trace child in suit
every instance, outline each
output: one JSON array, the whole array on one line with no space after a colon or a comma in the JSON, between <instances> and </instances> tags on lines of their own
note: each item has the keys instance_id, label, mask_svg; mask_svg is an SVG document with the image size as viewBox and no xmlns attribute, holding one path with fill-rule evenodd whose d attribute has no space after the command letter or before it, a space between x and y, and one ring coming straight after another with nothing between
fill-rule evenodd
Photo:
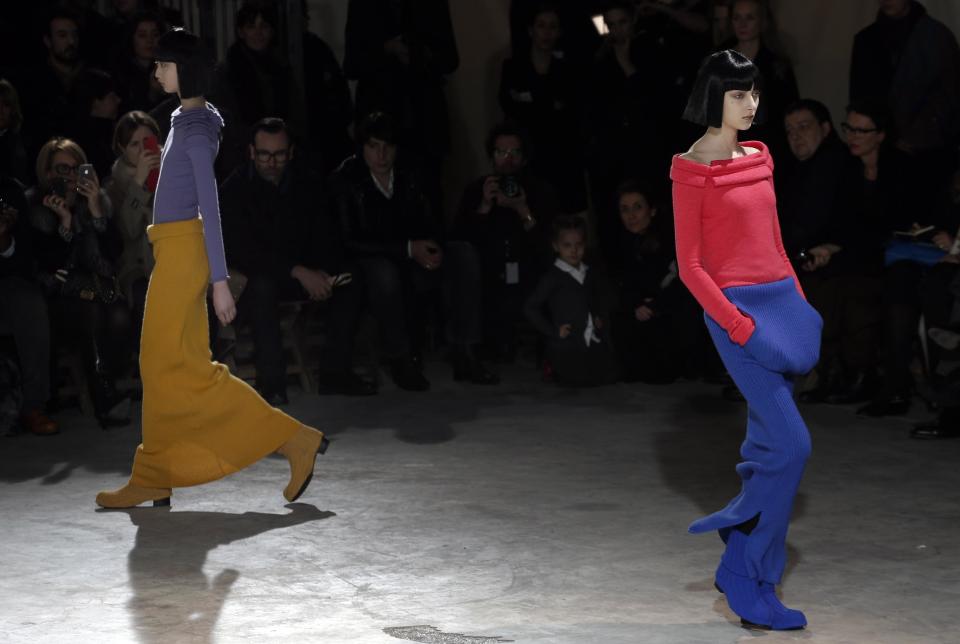
<instances>
[{"instance_id":1,"label":"child in suit","mask_svg":"<svg viewBox=\"0 0 960 644\"><path fill-rule=\"evenodd\" d=\"M607 311L601 300L599 284L595 275L582 260L586 243L586 225L582 217L558 217L553 224L553 247L557 257L553 266L543 275L535 289L526 302L523 312L531 324L547 338L546 356L553 369L555 380L560 384L578 386L594 386L615 382L617 378L617 367L607 327Z\"/></svg>"}]
</instances>

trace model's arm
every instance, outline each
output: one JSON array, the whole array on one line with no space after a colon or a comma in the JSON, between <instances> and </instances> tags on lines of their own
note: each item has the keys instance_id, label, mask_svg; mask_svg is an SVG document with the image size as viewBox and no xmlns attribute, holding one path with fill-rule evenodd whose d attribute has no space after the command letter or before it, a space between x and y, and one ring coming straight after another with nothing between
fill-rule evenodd
<instances>
[{"instance_id":1,"label":"model's arm","mask_svg":"<svg viewBox=\"0 0 960 644\"><path fill-rule=\"evenodd\" d=\"M222 236L216 180L214 173L214 162L216 154L216 141L213 134L206 132L190 133L185 139L186 152L190 160L195 178L199 208L202 219L206 247L211 276L211 283L225 281L228 277Z\"/></svg>"},{"instance_id":2,"label":"model's arm","mask_svg":"<svg viewBox=\"0 0 960 644\"><path fill-rule=\"evenodd\" d=\"M673 187L673 196L676 224L676 235L677 257L680 278L710 317L726 330L731 340L740 345L744 345L752 334L755 327L753 320L730 302L703 267L701 260L702 244L702 228L701 221L703 202L703 188L674 182Z\"/></svg>"}]
</instances>

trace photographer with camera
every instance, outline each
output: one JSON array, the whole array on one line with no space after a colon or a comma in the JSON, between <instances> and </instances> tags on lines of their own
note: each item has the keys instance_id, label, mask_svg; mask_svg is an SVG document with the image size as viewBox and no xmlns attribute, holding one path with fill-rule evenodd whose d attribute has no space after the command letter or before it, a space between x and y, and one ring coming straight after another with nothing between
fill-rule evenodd
<instances>
[{"instance_id":1,"label":"photographer with camera","mask_svg":"<svg viewBox=\"0 0 960 644\"><path fill-rule=\"evenodd\" d=\"M41 148L36 165L38 185L28 190L27 197L31 207L29 219L34 231L40 281L48 295L55 340L61 338L80 352L97 418L103 428L129 424L129 399L115 390L115 378L129 367L130 350L132 345L130 311L122 300L113 259L119 252L119 242L109 224L111 209L110 202L82 148L70 139L53 138Z\"/></svg>"},{"instance_id":2,"label":"photographer with camera","mask_svg":"<svg viewBox=\"0 0 960 644\"><path fill-rule=\"evenodd\" d=\"M521 319L523 303L543 272L552 262L549 240L551 223L558 210L557 198L550 185L527 172L527 144L523 131L512 123L503 123L493 128L487 137L486 149L492 164L492 173L477 179L467 186L463 193L455 226L455 236L471 242L478 252L481 267L484 299L484 342L486 350L495 358L510 362L515 352L515 325Z\"/></svg>"}]
</instances>

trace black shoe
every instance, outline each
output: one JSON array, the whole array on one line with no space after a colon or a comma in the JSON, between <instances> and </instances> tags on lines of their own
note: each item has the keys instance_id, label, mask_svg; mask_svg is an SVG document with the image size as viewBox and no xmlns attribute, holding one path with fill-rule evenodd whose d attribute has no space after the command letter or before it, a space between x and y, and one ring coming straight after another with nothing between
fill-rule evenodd
<instances>
[{"instance_id":1,"label":"black shoe","mask_svg":"<svg viewBox=\"0 0 960 644\"><path fill-rule=\"evenodd\" d=\"M351 371L343 372L321 372L318 376L318 393L321 395L334 394L350 396L367 396L377 394L377 389L375 385L361 378Z\"/></svg>"},{"instance_id":2,"label":"black shoe","mask_svg":"<svg viewBox=\"0 0 960 644\"><path fill-rule=\"evenodd\" d=\"M939 420L932 422L918 425L910 431L910 437L915 439L924 440L930 440L954 438L960 437L960 427L956 426L944 426Z\"/></svg>"},{"instance_id":3,"label":"black shoe","mask_svg":"<svg viewBox=\"0 0 960 644\"><path fill-rule=\"evenodd\" d=\"M468 381L474 384L483 385L495 385L500 383L499 376L487 370L479 360L472 356L461 355L454 358L453 379L458 382Z\"/></svg>"},{"instance_id":4,"label":"black shoe","mask_svg":"<svg viewBox=\"0 0 960 644\"><path fill-rule=\"evenodd\" d=\"M879 417L901 415L905 414L910 408L910 398L900 394L877 399L857 410L857 415L872 417Z\"/></svg>"},{"instance_id":5,"label":"black shoe","mask_svg":"<svg viewBox=\"0 0 960 644\"><path fill-rule=\"evenodd\" d=\"M422 374L415 363L409 358L402 358L395 361L391 367L391 376L394 383L401 389L408 391L424 391L429 390L430 386L429 382Z\"/></svg>"}]
</instances>

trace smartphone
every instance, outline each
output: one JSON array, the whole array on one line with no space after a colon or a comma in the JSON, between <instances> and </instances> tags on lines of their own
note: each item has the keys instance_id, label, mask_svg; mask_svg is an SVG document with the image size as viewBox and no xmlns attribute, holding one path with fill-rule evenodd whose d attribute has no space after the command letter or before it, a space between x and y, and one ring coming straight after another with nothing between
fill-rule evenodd
<instances>
[{"instance_id":1,"label":"smartphone","mask_svg":"<svg viewBox=\"0 0 960 644\"><path fill-rule=\"evenodd\" d=\"M156 189L160 173L158 168L157 168L150 171L145 183L145 188L151 193L156 191ZM157 137L149 134L143 141L144 148L150 151L160 153L159 143Z\"/></svg>"},{"instance_id":2,"label":"smartphone","mask_svg":"<svg viewBox=\"0 0 960 644\"><path fill-rule=\"evenodd\" d=\"M78 169L78 181L88 180L92 180L93 177L95 177L94 165L87 163L80 165Z\"/></svg>"}]
</instances>

